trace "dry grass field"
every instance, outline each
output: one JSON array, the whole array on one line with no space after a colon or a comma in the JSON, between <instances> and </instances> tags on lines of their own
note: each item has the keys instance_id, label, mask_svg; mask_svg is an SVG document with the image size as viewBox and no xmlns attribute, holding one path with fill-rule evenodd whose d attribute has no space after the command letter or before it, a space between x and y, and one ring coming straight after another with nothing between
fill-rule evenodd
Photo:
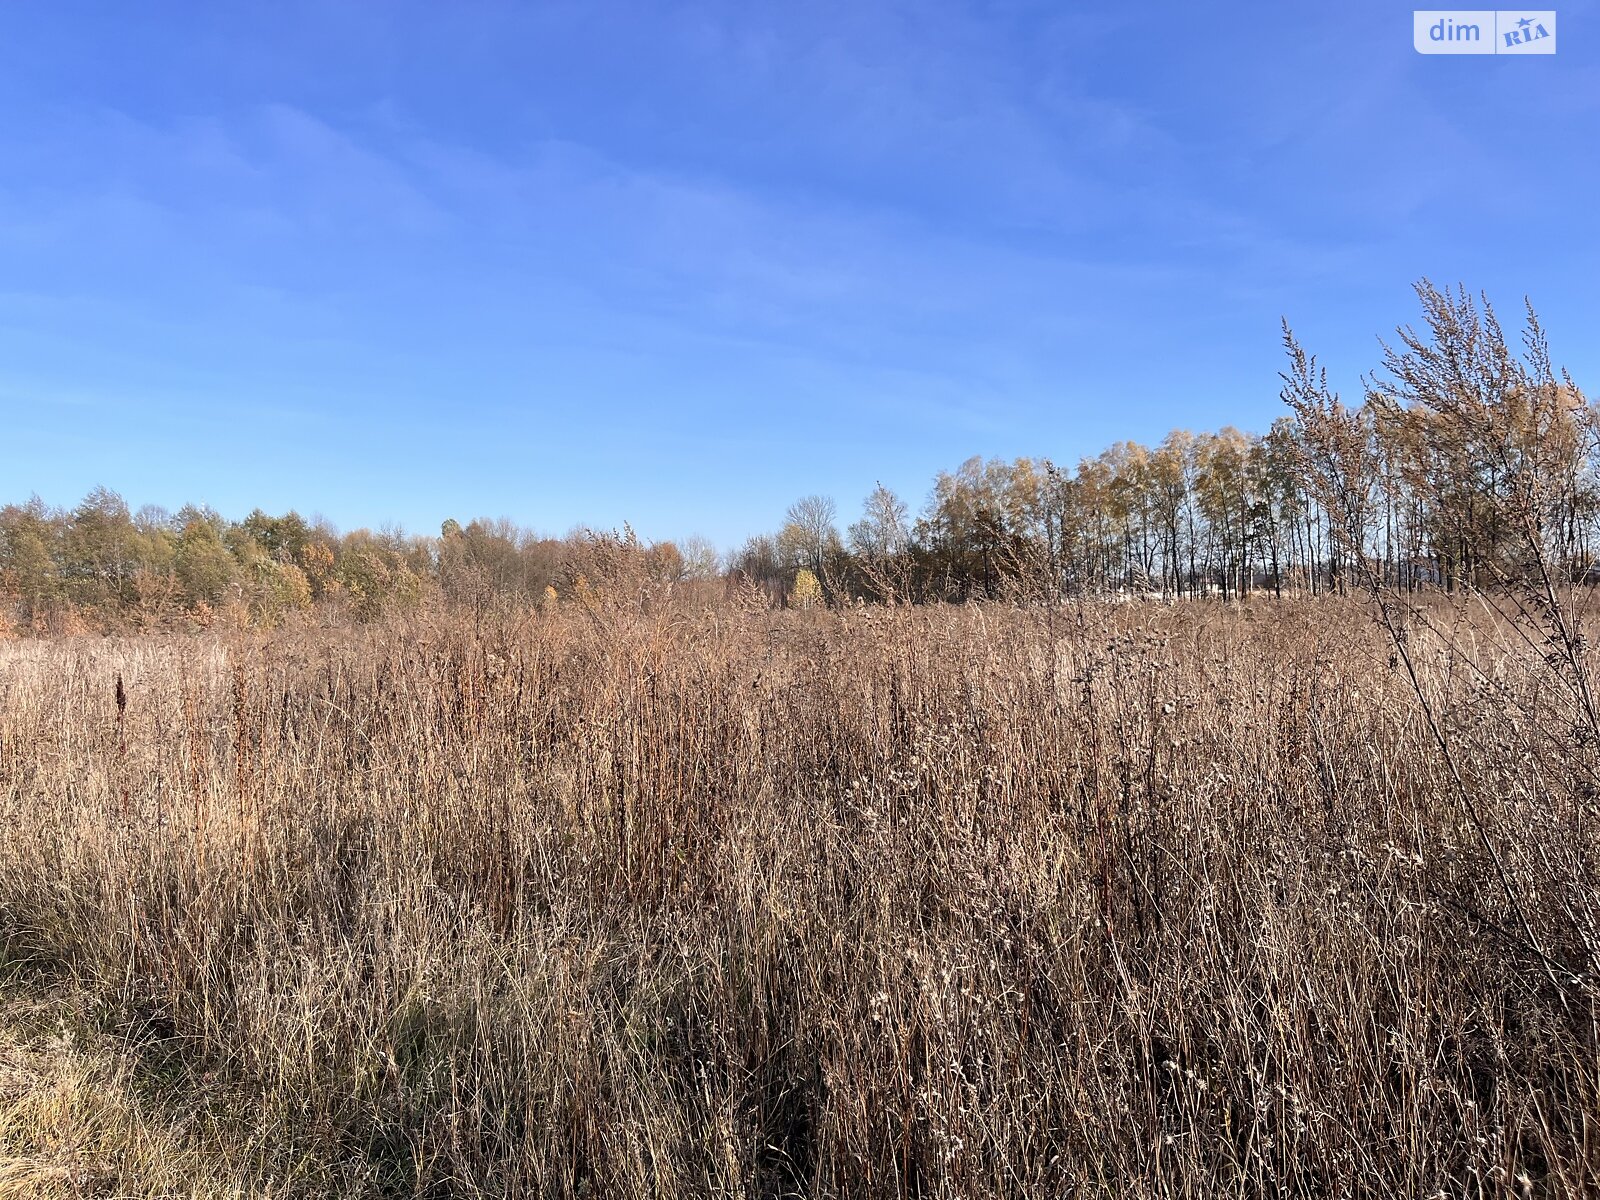
<instances>
[{"instance_id":1,"label":"dry grass field","mask_svg":"<svg viewBox=\"0 0 1600 1200\"><path fill-rule=\"evenodd\" d=\"M1576 1196L1600 1192L1600 1073L1596 791L1600 752L1545 646L1464 607L1406 640L1416 682L1371 614L1353 601L1048 609L982 606L771 613L720 609L422 616L354 629L0 643L0 1196L849 1197Z\"/></svg>"}]
</instances>

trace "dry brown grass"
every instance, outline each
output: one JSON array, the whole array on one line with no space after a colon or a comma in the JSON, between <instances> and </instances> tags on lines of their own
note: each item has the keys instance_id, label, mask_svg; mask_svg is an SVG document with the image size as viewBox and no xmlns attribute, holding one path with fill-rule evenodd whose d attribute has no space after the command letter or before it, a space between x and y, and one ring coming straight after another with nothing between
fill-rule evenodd
<instances>
[{"instance_id":1,"label":"dry brown grass","mask_svg":"<svg viewBox=\"0 0 1600 1200\"><path fill-rule=\"evenodd\" d=\"M361 631L0 645L0 893L7 993L70 1009L96 1055L52 1067L114 1079L127 1146L182 1145L184 1188L199 1194L504 1196L1575 1196L1600 1190L1600 1041L1596 1038L1595 746L1552 713L1538 651L1507 642L1482 678L1420 632L1409 648L1450 743L1447 763L1386 643L1363 612L1331 603L1040 612L996 606L822 613L570 611L465 622L437 616ZM73 1169L47 1146L36 1082L0 1097L0 1171ZM131 1150L112 1194L171 1194L173 1179Z\"/></svg>"},{"instance_id":2,"label":"dry brown grass","mask_svg":"<svg viewBox=\"0 0 1600 1200\"><path fill-rule=\"evenodd\" d=\"M194 1122L195 1111L179 1102L165 1105L139 1094L129 1059L116 1053L108 1038L88 1036L68 997L50 996L28 1000L12 998L0 1005L0 1200L94 1197L205 1198L251 1194L227 1170L224 1159Z\"/></svg>"}]
</instances>

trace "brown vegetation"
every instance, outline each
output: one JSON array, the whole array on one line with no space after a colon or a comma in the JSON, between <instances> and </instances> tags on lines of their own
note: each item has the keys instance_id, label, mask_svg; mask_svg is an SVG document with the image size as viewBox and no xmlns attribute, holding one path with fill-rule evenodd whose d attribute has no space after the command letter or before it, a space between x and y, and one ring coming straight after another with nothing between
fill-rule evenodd
<instances>
[{"instance_id":1,"label":"brown vegetation","mask_svg":"<svg viewBox=\"0 0 1600 1200\"><path fill-rule=\"evenodd\" d=\"M1567 663L1507 617L1468 603L1387 609L1403 648L1350 599L1215 606L938 606L772 613L751 604L698 608L591 587L590 600L523 609L425 610L351 629L0 643L0 914L9 1040L0 1039L0 1180L54 1181L64 1194L170 1195L174 1160L194 1194L513 1196L1583 1195L1600 1188L1595 746ZM73 1080L115 1081L106 1118L86 1126Z\"/></svg>"}]
</instances>

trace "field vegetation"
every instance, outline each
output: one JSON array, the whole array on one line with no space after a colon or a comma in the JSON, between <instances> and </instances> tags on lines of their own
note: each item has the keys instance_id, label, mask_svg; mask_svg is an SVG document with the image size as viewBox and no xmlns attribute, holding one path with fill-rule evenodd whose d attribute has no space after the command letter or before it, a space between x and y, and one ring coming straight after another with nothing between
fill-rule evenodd
<instances>
[{"instance_id":1,"label":"field vegetation","mask_svg":"<svg viewBox=\"0 0 1600 1200\"><path fill-rule=\"evenodd\" d=\"M1494 612L1437 608L1405 638L1412 676L1362 606L1329 599L1241 606L954 606L775 613L753 606L588 607L488 615L424 614L347 631L9 642L0 654L0 898L8 1026L0 1063L0 1185L58 1194L170 1195L174 1154L194 1194L520 1196L1580 1195L1600 1187L1595 742L1559 669Z\"/></svg>"}]
</instances>

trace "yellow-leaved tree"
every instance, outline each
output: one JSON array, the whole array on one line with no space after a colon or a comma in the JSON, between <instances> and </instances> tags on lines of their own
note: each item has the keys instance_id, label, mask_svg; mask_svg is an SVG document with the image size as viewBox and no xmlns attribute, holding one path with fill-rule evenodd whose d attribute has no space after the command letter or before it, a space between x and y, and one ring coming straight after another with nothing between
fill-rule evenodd
<instances>
[{"instance_id":1,"label":"yellow-leaved tree","mask_svg":"<svg viewBox=\"0 0 1600 1200\"><path fill-rule=\"evenodd\" d=\"M817 576L808 568L802 567L797 572L789 597L790 607L808 609L821 603L823 599L823 591Z\"/></svg>"}]
</instances>

